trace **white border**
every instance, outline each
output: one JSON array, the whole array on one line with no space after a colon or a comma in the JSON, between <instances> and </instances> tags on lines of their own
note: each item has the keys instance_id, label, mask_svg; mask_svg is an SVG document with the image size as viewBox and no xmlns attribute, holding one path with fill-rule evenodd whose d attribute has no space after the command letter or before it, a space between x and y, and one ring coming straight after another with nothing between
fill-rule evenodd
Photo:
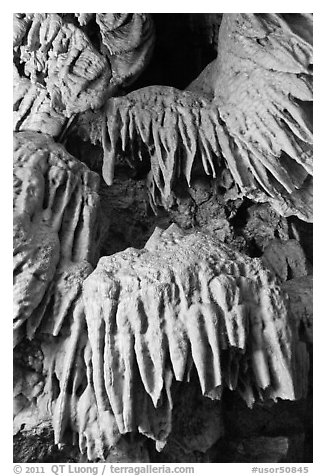
<instances>
[{"instance_id":1,"label":"white border","mask_svg":"<svg viewBox=\"0 0 326 476\"><path fill-rule=\"evenodd\" d=\"M310 466L309 474L325 474L326 466L326 453L324 435L326 429L325 422L325 375L326 357L324 353L326 334L324 307L323 298L326 292L324 288L325 265L326 215L326 198L323 194L326 189L326 176L325 115L326 107L325 100L326 78L325 70L326 28L326 9L322 7L322 2L308 1L285 2L277 0L265 5L260 1L240 2L231 0L223 3L201 0L195 3L170 1L159 2L149 1L104 1L106 2L57 1L52 4L56 11L105 11L160 12L165 13L190 12L261 12L262 10L286 12L306 12L310 9L314 14L314 38L315 74L314 97L315 101L314 126L315 177L314 202L315 223L314 254L315 258L314 311L314 464L304 463L300 466ZM1 438L0 473L6 475L12 474L12 310L12 210L11 206L12 186L12 60L11 52L12 38L12 13L23 11L53 11L51 6L39 1L3 1L1 13L1 25L0 36L2 49L1 60L1 175L0 183L1 225L1 273L1 337L0 349L2 366L1 371ZM196 465L196 474L212 474L218 472L223 475L233 474L242 475L250 474L251 464L214 464ZM261 468L267 465L259 464Z\"/></svg>"}]
</instances>

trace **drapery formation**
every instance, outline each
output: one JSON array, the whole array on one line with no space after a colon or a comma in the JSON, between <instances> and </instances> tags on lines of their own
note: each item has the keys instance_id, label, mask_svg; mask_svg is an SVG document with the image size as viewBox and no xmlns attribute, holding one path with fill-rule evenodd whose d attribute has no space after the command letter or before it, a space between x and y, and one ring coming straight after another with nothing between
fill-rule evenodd
<instances>
[{"instance_id":1,"label":"drapery formation","mask_svg":"<svg viewBox=\"0 0 326 476\"><path fill-rule=\"evenodd\" d=\"M83 164L67 153L63 146L57 144L48 136L34 132L15 133L14 142L14 338L15 356L20 355L20 344L28 341L35 342L38 358L29 357L28 372L21 365L26 357L15 359L14 386L15 417L13 424L16 432L23 423L28 427L53 417L55 432L60 435L69 421L70 426L74 424L73 412L74 394L78 390L85 372L78 362L82 357L85 346L86 327L83 304L80 297L83 281L92 271L97 258L98 225L97 220L99 197L98 193L99 177ZM68 385L72 385L68 396Z\"/></svg>"},{"instance_id":2,"label":"drapery formation","mask_svg":"<svg viewBox=\"0 0 326 476\"><path fill-rule=\"evenodd\" d=\"M48 410L52 414L56 444L66 442L66 430L70 429L78 435L80 450L87 453L89 459L105 458L108 449L116 444L122 434L137 431L155 440L158 450L163 448L171 431L173 402L177 381L189 381L197 375L202 394L212 399L221 399L224 387L238 392L250 407L257 400L282 398L292 400L306 396L308 361L306 348L298 343L298 325L290 319L286 297L270 272L262 267L261 260L244 257L211 236L200 232L187 235L173 226L165 232L157 229L143 250L129 249L101 259L93 273L90 268L78 275L61 271L61 283L55 287L55 301L40 329L32 335L40 339L43 356L43 378L30 388L21 384L17 387L17 423L46 416Z\"/></svg>"},{"instance_id":3,"label":"drapery formation","mask_svg":"<svg viewBox=\"0 0 326 476\"><path fill-rule=\"evenodd\" d=\"M148 14L17 14L14 25L14 263L15 431L51 419L57 444L76 443L89 460L104 459L125 433L141 433L154 440L159 451L165 446L171 431L173 405L178 392L178 382L193 382L204 396L220 401L226 388L239 393L250 408L256 400L297 399L306 396L309 359L305 343L298 340L303 328L306 342L311 342L311 282L304 264L295 276L288 261L288 250L300 262L304 252L294 240L265 248L263 260L250 258L205 231L186 233L173 226L164 232L158 228L142 250L131 248L99 260L99 177L56 141L84 111L92 123L81 132L103 145L103 177L111 185L116 161L121 158L137 169L143 163L151 164L147 180L152 206L165 205L180 180L191 188L193 177L225 175L238 186L240 196L259 202L269 202L279 214L312 222L312 18L305 14L224 14L220 28L217 57L184 92L171 87L150 86L119 97L110 97L135 80L148 61L153 45L153 24ZM208 448L222 432L219 428L204 445L201 440L193 447ZM97 40L88 36L90 25L96 26Z\"/></svg>"},{"instance_id":4,"label":"drapery formation","mask_svg":"<svg viewBox=\"0 0 326 476\"><path fill-rule=\"evenodd\" d=\"M86 280L84 286L84 298L89 337L93 355L94 383L101 422L109 407L113 411L120 433L137 430L164 445L171 428L171 412L172 408L171 385L174 379L178 381L189 380L192 369L196 369L202 393L213 399L220 399L225 386L240 393L250 407L257 398L283 398L292 400L305 394L304 385L295 389L295 374L308 371L306 365L295 361L296 330L292 329L287 314L286 302L272 275L262 267L260 260L247 259L211 237L199 232L185 237L181 231L176 232L172 229L152 237L143 250L129 249L109 257L101 258L96 269ZM155 421L159 413L159 424Z\"/></svg>"},{"instance_id":5,"label":"drapery formation","mask_svg":"<svg viewBox=\"0 0 326 476\"><path fill-rule=\"evenodd\" d=\"M32 130L47 133L53 136L58 136L69 118L86 110L100 108L109 97L117 92L120 87L130 83L136 79L148 61L152 51L154 33L151 18L146 14L77 14L76 20L72 14L39 13L35 14L14 14L14 37L13 41L14 51L14 131ZM99 50L94 45L87 34L87 25L91 20L97 23Z\"/></svg>"},{"instance_id":6,"label":"drapery formation","mask_svg":"<svg viewBox=\"0 0 326 476\"><path fill-rule=\"evenodd\" d=\"M150 157L151 165L150 188L154 204L159 197L166 198L176 182L183 175L189 184L194 163L201 164L206 174L214 177L222 160L231 173L234 180L244 195L258 202L269 201L278 212L284 216L295 215L306 221L312 221L312 19L310 15L242 14L224 14L220 28L217 59L189 86L190 92L167 87L154 86L135 91L122 98L112 98L107 103L103 137L104 157L103 172L106 182L111 184L114 173L114 159L119 152L136 166L145 157Z\"/></svg>"}]
</instances>

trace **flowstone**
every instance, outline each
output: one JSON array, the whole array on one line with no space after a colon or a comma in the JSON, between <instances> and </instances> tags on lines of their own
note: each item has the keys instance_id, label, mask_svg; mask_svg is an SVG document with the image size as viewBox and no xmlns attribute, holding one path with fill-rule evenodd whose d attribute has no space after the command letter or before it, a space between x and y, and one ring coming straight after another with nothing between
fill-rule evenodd
<instances>
[{"instance_id":1,"label":"flowstone","mask_svg":"<svg viewBox=\"0 0 326 476\"><path fill-rule=\"evenodd\" d=\"M311 458L312 346L312 14L236 14L56 13L19 13L14 15L14 420L15 462L103 461L114 462L300 462ZM180 55L191 63L178 76Z\"/></svg>"}]
</instances>

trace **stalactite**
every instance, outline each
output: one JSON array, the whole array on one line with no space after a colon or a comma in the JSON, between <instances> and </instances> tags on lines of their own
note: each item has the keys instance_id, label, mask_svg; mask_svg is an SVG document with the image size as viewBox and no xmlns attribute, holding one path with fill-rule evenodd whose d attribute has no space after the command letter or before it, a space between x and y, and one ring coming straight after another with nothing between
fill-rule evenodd
<instances>
[{"instance_id":1,"label":"stalactite","mask_svg":"<svg viewBox=\"0 0 326 476\"><path fill-rule=\"evenodd\" d=\"M157 232L143 250L129 249L109 257L101 258L96 269L84 282L85 311L92 354L94 388L99 407L99 416L111 407L121 433L138 431L157 441L159 449L163 447L170 432L172 407L171 388L175 380L188 380L192 369L196 369L202 393L213 399L220 399L225 386L240 393L250 407L258 399L300 399L302 389L293 385L297 375L307 370L304 364L308 356L301 350L301 365L294 359L297 336L288 319L286 306L280 289L272 275L262 267L260 260L246 258L209 236L199 232L186 236L173 228L163 233Z\"/></svg>"},{"instance_id":2,"label":"stalactite","mask_svg":"<svg viewBox=\"0 0 326 476\"><path fill-rule=\"evenodd\" d=\"M97 52L87 37L81 30L71 23L66 22L57 14L33 14L32 23L27 23L25 33L21 39L27 39L22 44L16 44L18 58L24 65L25 76L31 80L32 84L41 84L45 86L51 100L51 108L67 117L90 108L100 107L108 96L107 92L110 85L111 73L109 66L104 57Z\"/></svg>"},{"instance_id":3,"label":"stalactite","mask_svg":"<svg viewBox=\"0 0 326 476\"><path fill-rule=\"evenodd\" d=\"M14 87L14 131L32 130L58 136L67 122L67 119L89 109L99 109L110 96L117 92L118 88L130 83L135 80L146 65L152 52L154 33L151 18L146 14L76 14L78 23L83 29L77 27L71 18L67 19L65 14L46 13L14 14L14 57L17 64L22 64L24 72L22 76L16 75ZM99 52L87 36L87 25L95 15L101 41Z\"/></svg>"},{"instance_id":4,"label":"stalactite","mask_svg":"<svg viewBox=\"0 0 326 476\"><path fill-rule=\"evenodd\" d=\"M310 348L312 341L312 284L309 265L297 240L276 240L276 224L262 234L261 259L249 257L216 238L231 236L232 220L227 214L214 230L186 233L174 225L165 231L157 228L143 249L131 248L99 259L99 177L51 137L60 139L75 126L80 136L103 145L103 175L106 182L112 184L116 162L124 161L136 169L150 165L147 182L152 207L170 204L177 185L192 187L206 175L216 179L221 173L236 191L231 197L246 197L257 202L269 202L283 216L293 215L312 222L312 18L307 14L223 14L218 41L218 56L183 92L172 87L150 86L119 97L111 97L135 80L146 65L153 50L154 27L149 14L78 13L74 14L14 14L14 433L51 421L56 445L75 444L90 461L113 459L135 436L137 453L146 437L155 441L157 452L173 442L187 452L206 452L224 433L220 401L228 391L237 392L251 409L256 402L303 399L307 396ZM191 388L201 395L202 408L195 410L202 430L175 441L175 423L181 420ZM216 46L216 22L209 14L211 42ZM244 240L258 220L249 218L242 231Z\"/></svg>"},{"instance_id":5,"label":"stalactite","mask_svg":"<svg viewBox=\"0 0 326 476\"><path fill-rule=\"evenodd\" d=\"M151 86L108 101L106 116L108 135L105 139L103 173L108 185L113 181L114 155L126 153L126 139L133 144L131 151L136 168L144 148L151 157L151 190L157 189L160 197L167 198L180 175L180 169L190 185L194 163L200 163L207 175L215 176L217 164L225 163L244 195L258 202L269 201L278 212L285 216L294 214L306 221L312 221L312 74L310 68L312 62L311 23L309 16L302 15L303 29L294 33L291 22L279 15L229 14L223 16L219 34L218 58L201 75L207 82L202 93L194 81L189 87L191 92L165 87ZM157 195L152 193L153 203ZM309 31L303 33L305 25ZM136 139L140 140L141 146L137 144Z\"/></svg>"},{"instance_id":6,"label":"stalactite","mask_svg":"<svg viewBox=\"0 0 326 476\"><path fill-rule=\"evenodd\" d=\"M150 15L142 13L136 14L128 14L96 13L96 21L100 28L102 43L101 50L108 58L111 65L113 80L114 84L120 84L127 85L137 79L139 75L146 65L152 53L154 44L154 26Z\"/></svg>"}]
</instances>

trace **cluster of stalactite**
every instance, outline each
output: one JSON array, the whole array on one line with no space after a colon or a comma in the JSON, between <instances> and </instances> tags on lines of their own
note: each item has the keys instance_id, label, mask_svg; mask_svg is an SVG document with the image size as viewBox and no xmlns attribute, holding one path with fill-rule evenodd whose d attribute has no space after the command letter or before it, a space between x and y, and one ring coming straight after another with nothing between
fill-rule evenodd
<instances>
[{"instance_id":1,"label":"cluster of stalactite","mask_svg":"<svg viewBox=\"0 0 326 476\"><path fill-rule=\"evenodd\" d=\"M309 360L305 343L299 339L304 330L304 342L311 343L311 281L307 274L302 250L294 239L283 245L275 241L265 249L262 259L249 258L207 230L185 233L174 225L166 231L157 228L143 249L131 248L100 259L99 248L101 221L99 176L67 151L61 140L74 127L83 138L103 145L103 178L111 185L116 161L125 161L137 170L144 162L150 165L147 183L152 207L166 206L178 183L183 180L190 189L196 174L217 177L223 173L238 191L237 198L246 197L258 202L268 202L283 216L295 215L306 221L312 221L312 124L311 120L312 80L311 15L224 14L219 29L217 57L184 92L171 87L150 86L119 97L112 97L137 78L149 60L153 47L153 24L149 14L52 14L16 14L14 24L14 417L15 432L34 427L51 418L56 444L76 443L89 460L104 460L125 433L137 433L156 441L157 450L163 450L172 429L172 410L182 381L197 385L203 396L219 401L226 389L239 393L250 408L258 400L297 399L306 396ZM220 416L211 412L217 429L190 441L188 447L206 449L224 432ZM287 272L296 269L290 281Z\"/></svg>"},{"instance_id":2,"label":"cluster of stalactite","mask_svg":"<svg viewBox=\"0 0 326 476\"><path fill-rule=\"evenodd\" d=\"M244 196L259 202L269 201L281 215L288 216L293 214L306 221L312 221L312 20L309 15L302 15L299 19L284 15L223 14L219 35L218 56L189 87L189 91L180 91L174 88L155 86L135 91L122 98L112 98L107 102L102 141L104 149L103 174L108 184L112 183L114 172L114 161L118 154L124 155L137 166L140 160L149 157L151 162L150 191L154 202L169 195L173 186L183 174L190 185L192 169L195 163L200 163L206 174L216 177L216 168L222 161L229 170Z\"/></svg>"},{"instance_id":3,"label":"cluster of stalactite","mask_svg":"<svg viewBox=\"0 0 326 476\"><path fill-rule=\"evenodd\" d=\"M248 258L228 247L212 236L201 232L185 234L173 225L166 233L157 229L143 250L129 249L101 259L93 273L89 267L78 267L83 272L70 274L66 268L58 273L60 280L52 291L54 301L41 325L38 307L26 322L34 323L37 314L39 327L27 336L39 339L42 356L42 374L34 372L33 385L23 385L20 374L17 389L17 425L23 421L31 424L51 410L56 444L65 442L67 428L77 433L81 452L86 452L90 460L105 458L106 451L118 443L121 435L137 431L156 441L158 451L163 448L171 431L174 389L177 381L190 381L192 372L197 373L202 394L212 399L221 399L224 387L238 392L250 407L258 400L282 398L292 400L306 395L308 356L305 347L299 344L298 325L289 317L287 299L273 273L263 267L261 260ZM32 377L28 375L22 379L27 382Z\"/></svg>"}]
</instances>

